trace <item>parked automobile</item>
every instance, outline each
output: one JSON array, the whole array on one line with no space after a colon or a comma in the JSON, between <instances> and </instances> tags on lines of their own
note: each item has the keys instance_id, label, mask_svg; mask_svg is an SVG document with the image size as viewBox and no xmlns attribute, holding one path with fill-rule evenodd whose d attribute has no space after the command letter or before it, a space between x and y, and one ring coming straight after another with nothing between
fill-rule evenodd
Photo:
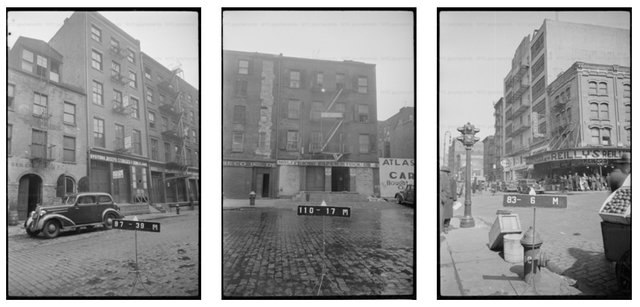
<instances>
[{"instance_id":1,"label":"parked automobile","mask_svg":"<svg viewBox=\"0 0 640 307\"><path fill-rule=\"evenodd\" d=\"M93 193L89 192L70 195L63 198L61 205L49 206L38 206L30 214L24 224L27 234L34 237L41 233L47 238L54 238L59 235L61 230L74 229L81 227L86 227L103 226L108 229L112 228L113 220L125 217L120 213L120 209L114 201L110 194L106 193Z\"/></svg>"},{"instance_id":2,"label":"parked automobile","mask_svg":"<svg viewBox=\"0 0 640 307\"><path fill-rule=\"evenodd\" d=\"M539 194L543 194L545 191L542 185L538 184L535 179L521 179L519 180L518 181L518 192L521 193L527 194L529 193L531 188L533 188L536 193Z\"/></svg>"},{"instance_id":3,"label":"parked automobile","mask_svg":"<svg viewBox=\"0 0 640 307\"><path fill-rule=\"evenodd\" d=\"M506 182L504 186L504 192L518 192L518 186L516 182Z\"/></svg>"},{"instance_id":4,"label":"parked automobile","mask_svg":"<svg viewBox=\"0 0 640 307\"><path fill-rule=\"evenodd\" d=\"M398 204L402 204L406 203L415 204L415 192L414 185L407 185L404 190L400 191L396 193L395 198L396 199Z\"/></svg>"}]
</instances>

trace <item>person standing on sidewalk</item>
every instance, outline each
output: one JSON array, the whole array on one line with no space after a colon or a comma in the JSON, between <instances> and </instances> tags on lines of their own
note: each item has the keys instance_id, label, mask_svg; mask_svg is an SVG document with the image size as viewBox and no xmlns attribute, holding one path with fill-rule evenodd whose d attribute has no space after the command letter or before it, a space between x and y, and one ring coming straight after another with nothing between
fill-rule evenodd
<instances>
[{"instance_id":1,"label":"person standing on sidewalk","mask_svg":"<svg viewBox=\"0 0 640 307\"><path fill-rule=\"evenodd\" d=\"M448 233L448 224L450 220L453 215L453 199L455 198L454 194L457 192L451 189L453 185L451 182L451 179L449 175L449 169L446 167L441 167L440 172L440 232Z\"/></svg>"},{"instance_id":2,"label":"person standing on sidewalk","mask_svg":"<svg viewBox=\"0 0 640 307\"><path fill-rule=\"evenodd\" d=\"M608 176L608 185L611 192L617 190L624 182L628 175L630 171L630 157L628 153L624 153L620 160L616 161L614 165L614 169Z\"/></svg>"}]
</instances>

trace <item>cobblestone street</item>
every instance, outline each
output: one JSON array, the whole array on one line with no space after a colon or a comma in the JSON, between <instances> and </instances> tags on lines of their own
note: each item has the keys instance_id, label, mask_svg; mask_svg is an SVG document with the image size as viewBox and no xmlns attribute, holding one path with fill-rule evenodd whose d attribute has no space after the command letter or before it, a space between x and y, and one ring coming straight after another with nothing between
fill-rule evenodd
<instances>
[{"instance_id":1,"label":"cobblestone street","mask_svg":"<svg viewBox=\"0 0 640 307\"><path fill-rule=\"evenodd\" d=\"M60 237L48 240L41 237L31 238L21 229L10 229L8 241L8 295L14 297L114 296L118 297L135 296L199 296L199 277L198 215L195 211L187 215L153 220L162 226L161 233L137 232L138 260L141 280L133 287L136 275L133 271L135 266L134 231L97 229L63 233Z\"/></svg>"},{"instance_id":2,"label":"cobblestone street","mask_svg":"<svg viewBox=\"0 0 640 307\"><path fill-rule=\"evenodd\" d=\"M223 295L229 297L252 296L337 296L414 295L414 290L413 223L414 209L388 202L344 203L330 205L352 207L351 218L336 217L296 216L297 203L290 202L287 206L280 205L268 208L236 208L232 210L225 209L223 215ZM323 238L326 243L323 257ZM318 205L309 203L300 203L300 205ZM323 265L326 272L323 279Z\"/></svg>"}]
</instances>

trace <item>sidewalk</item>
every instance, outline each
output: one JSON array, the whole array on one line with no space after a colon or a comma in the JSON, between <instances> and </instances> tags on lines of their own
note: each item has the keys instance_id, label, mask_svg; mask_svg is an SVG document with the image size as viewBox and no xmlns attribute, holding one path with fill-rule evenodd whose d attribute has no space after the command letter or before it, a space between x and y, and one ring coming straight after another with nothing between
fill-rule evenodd
<instances>
[{"instance_id":1,"label":"sidewalk","mask_svg":"<svg viewBox=\"0 0 640 307\"><path fill-rule=\"evenodd\" d=\"M490 227L476 219L476 226L472 228L459 228L459 219L453 218L452 223L452 228L449 233L440 237L440 295L445 296L500 296L563 295L579 295L583 293L572 286L573 281L551 272L547 268L542 268L540 280L533 285L528 285L523 279L523 263L514 264L506 262L497 252L489 249L488 244L488 235Z\"/></svg>"},{"instance_id":2,"label":"sidewalk","mask_svg":"<svg viewBox=\"0 0 640 307\"><path fill-rule=\"evenodd\" d=\"M135 215L140 221L145 221L162 219L182 216L199 215L199 207L195 206L193 210L188 209L188 207L183 207L180 211L180 215L176 214L175 208L165 213L161 213L159 212L155 213L143 214ZM24 227L24 219L15 226L7 226L7 236L13 236L22 234L26 234ZM134 218L134 215L128 215L123 220L130 220Z\"/></svg>"}]
</instances>

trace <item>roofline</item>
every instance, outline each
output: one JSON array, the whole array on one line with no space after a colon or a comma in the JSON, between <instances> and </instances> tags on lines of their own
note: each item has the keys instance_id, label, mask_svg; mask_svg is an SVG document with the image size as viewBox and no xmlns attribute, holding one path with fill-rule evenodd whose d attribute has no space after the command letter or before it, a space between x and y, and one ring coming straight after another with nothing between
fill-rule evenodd
<instances>
[{"instance_id":1,"label":"roofline","mask_svg":"<svg viewBox=\"0 0 640 307\"><path fill-rule=\"evenodd\" d=\"M70 84L52 81L49 84L74 92L81 95L86 96L86 92L85 92L80 88ZM36 75L23 71L14 67L8 66L8 70L16 72L27 76L32 78L37 79Z\"/></svg>"},{"instance_id":2,"label":"roofline","mask_svg":"<svg viewBox=\"0 0 640 307\"><path fill-rule=\"evenodd\" d=\"M618 73L626 73L630 75L630 67L612 64L603 64L589 63L580 61L576 61L567 69L559 75L550 83L546 87L547 91L551 90L553 92L556 90L552 88L559 83L564 83L571 79L570 76L578 73L578 69L583 70L596 70L605 68L607 71L615 69Z\"/></svg>"},{"instance_id":3,"label":"roofline","mask_svg":"<svg viewBox=\"0 0 640 307\"><path fill-rule=\"evenodd\" d=\"M377 64L348 60L337 61L335 60L315 59L299 57L285 56L281 54L278 55L274 54L270 54L257 52L253 52L233 50L223 49L223 53L227 53L244 54L250 56L257 56L273 58L278 58L286 60L299 60L315 62L324 62L345 64L358 65L371 66L375 67Z\"/></svg>"},{"instance_id":4,"label":"roofline","mask_svg":"<svg viewBox=\"0 0 640 307\"><path fill-rule=\"evenodd\" d=\"M142 60L143 66L147 60L151 60L154 64L156 64L166 70L166 72L172 74L172 70L168 68L156 60L151 56L142 51L141 52L142 56ZM199 92L199 90L197 89L191 84L176 74L176 77L181 80L186 84L190 86L194 91Z\"/></svg>"}]
</instances>

